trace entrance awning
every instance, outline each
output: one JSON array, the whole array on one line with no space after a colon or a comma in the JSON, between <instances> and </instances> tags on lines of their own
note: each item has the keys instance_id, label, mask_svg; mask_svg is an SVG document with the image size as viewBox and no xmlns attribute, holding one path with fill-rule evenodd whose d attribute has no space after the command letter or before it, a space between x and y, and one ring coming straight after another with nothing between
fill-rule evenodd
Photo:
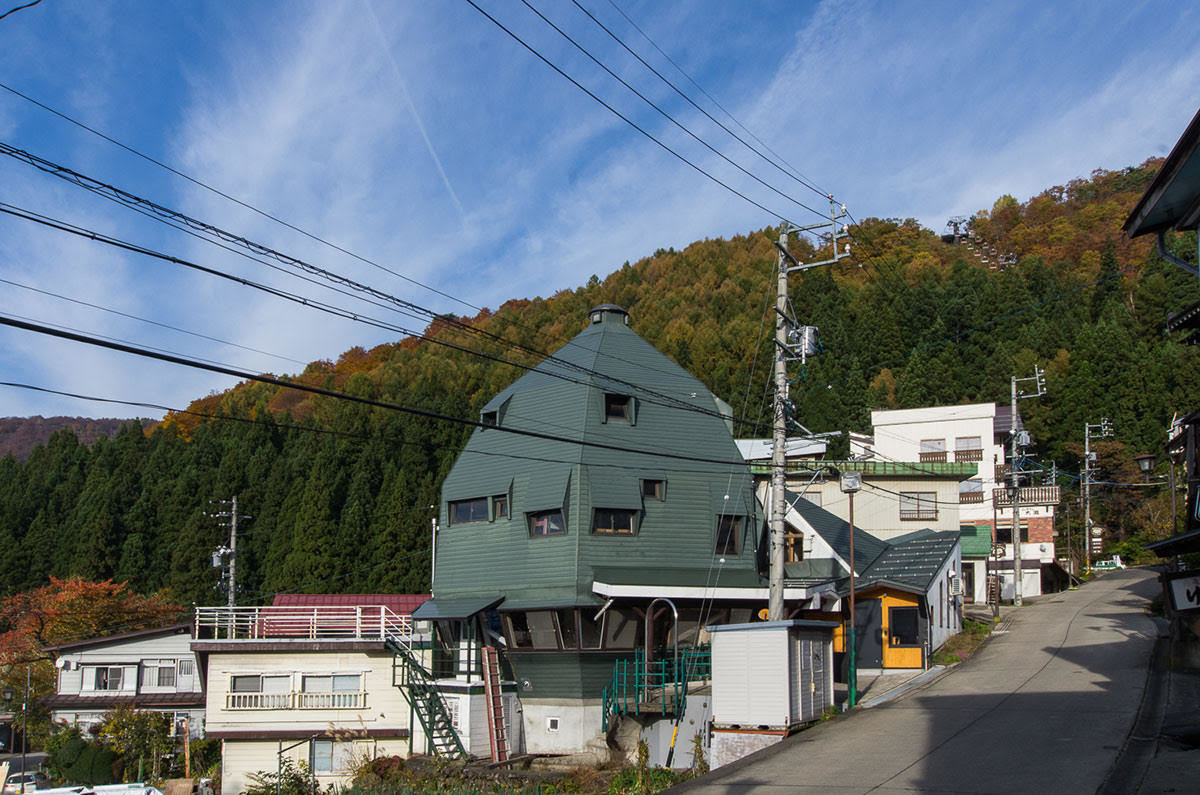
<instances>
[{"instance_id":1,"label":"entrance awning","mask_svg":"<svg viewBox=\"0 0 1200 795\"><path fill-rule=\"evenodd\" d=\"M413 619L420 620L461 620L469 618L475 614L495 607L504 600L504 596L483 596L481 597L457 597L445 598L437 597L430 599L419 606L412 614Z\"/></svg>"}]
</instances>

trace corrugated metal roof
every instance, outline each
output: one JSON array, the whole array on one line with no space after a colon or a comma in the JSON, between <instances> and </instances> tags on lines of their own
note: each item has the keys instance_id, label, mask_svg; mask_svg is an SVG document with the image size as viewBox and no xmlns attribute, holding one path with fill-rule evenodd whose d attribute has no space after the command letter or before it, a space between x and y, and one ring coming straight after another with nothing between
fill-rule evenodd
<instances>
[{"instance_id":1,"label":"corrugated metal roof","mask_svg":"<svg viewBox=\"0 0 1200 795\"><path fill-rule=\"evenodd\" d=\"M338 606L348 607L367 606L382 606L399 615L411 615L415 609L430 598L430 594L276 594L272 604L276 606L305 607Z\"/></svg>"},{"instance_id":2,"label":"corrugated metal roof","mask_svg":"<svg viewBox=\"0 0 1200 795\"><path fill-rule=\"evenodd\" d=\"M922 592L926 591L959 542L959 533L955 531L936 532L924 530L897 539L864 571L858 587L867 587L874 581L885 581L909 586Z\"/></svg>"},{"instance_id":3,"label":"corrugated metal roof","mask_svg":"<svg viewBox=\"0 0 1200 795\"><path fill-rule=\"evenodd\" d=\"M1172 228L1194 228L1200 203L1200 156L1196 155L1200 147L1200 111L1198 111L1175 145L1153 180L1122 227L1131 238Z\"/></svg>"}]
</instances>

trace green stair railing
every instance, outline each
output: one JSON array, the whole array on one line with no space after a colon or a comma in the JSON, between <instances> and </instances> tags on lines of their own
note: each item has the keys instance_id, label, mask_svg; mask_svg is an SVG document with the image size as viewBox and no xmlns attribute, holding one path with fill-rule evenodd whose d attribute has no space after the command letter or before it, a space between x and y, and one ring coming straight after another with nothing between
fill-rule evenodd
<instances>
[{"instance_id":1,"label":"green stair railing","mask_svg":"<svg viewBox=\"0 0 1200 795\"><path fill-rule=\"evenodd\" d=\"M612 717L619 714L634 715L649 713L668 715L679 715L685 711L689 684L711 679L711 647L691 647L679 650L677 659L673 656L659 660L646 661L644 650L636 649L633 660L619 660L615 663L609 684L603 692L603 723L606 731Z\"/></svg>"},{"instance_id":2,"label":"green stair railing","mask_svg":"<svg viewBox=\"0 0 1200 795\"><path fill-rule=\"evenodd\" d=\"M393 686L398 687L416 715L436 755L451 758L465 758L467 754L447 708L443 697L432 675L417 659L412 649L403 644L389 643L393 651Z\"/></svg>"}]
</instances>

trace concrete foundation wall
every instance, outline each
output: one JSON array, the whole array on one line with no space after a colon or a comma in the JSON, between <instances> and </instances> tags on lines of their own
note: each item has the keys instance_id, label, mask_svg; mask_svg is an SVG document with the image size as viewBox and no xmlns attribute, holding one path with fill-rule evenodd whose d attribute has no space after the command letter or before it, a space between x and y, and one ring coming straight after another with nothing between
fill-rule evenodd
<instances>
[{"instance_id":1,"label":"concrete foundation wall","mask_svg":"<svg viewBox=\"0 0 1200 795\"><path fill-rule=\"evenodd\" d=\"M748 732L713 729L710 759L710 768L714 770L781 741L786 734L782 733Z\"/></svg>"}]
</instances>

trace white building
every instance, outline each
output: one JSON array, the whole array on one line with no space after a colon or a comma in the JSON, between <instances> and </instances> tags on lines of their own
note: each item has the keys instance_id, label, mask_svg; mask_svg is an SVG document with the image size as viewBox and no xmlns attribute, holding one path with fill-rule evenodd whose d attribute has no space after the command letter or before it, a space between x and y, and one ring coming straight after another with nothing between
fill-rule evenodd
<instances>
[{"instance_id":1,"label":"white building","mask_svg":"<svg viewBox=\"0 0 1200 795\"><path fill-rule=\"evenodd\" d=\"M83 731L90 732L106 713L119 706L130 706L139 710L164 712L171 716L173 731L182 737L185 724L191 737L203 737L205 721L205 702L202 678L198 675L196 659L191 649L191 629L186 623L61 644L47 648L56 658L58 673L56 693L40 701L51 710L51 720L78 726Z\"/></svg>"}]
</instances>

